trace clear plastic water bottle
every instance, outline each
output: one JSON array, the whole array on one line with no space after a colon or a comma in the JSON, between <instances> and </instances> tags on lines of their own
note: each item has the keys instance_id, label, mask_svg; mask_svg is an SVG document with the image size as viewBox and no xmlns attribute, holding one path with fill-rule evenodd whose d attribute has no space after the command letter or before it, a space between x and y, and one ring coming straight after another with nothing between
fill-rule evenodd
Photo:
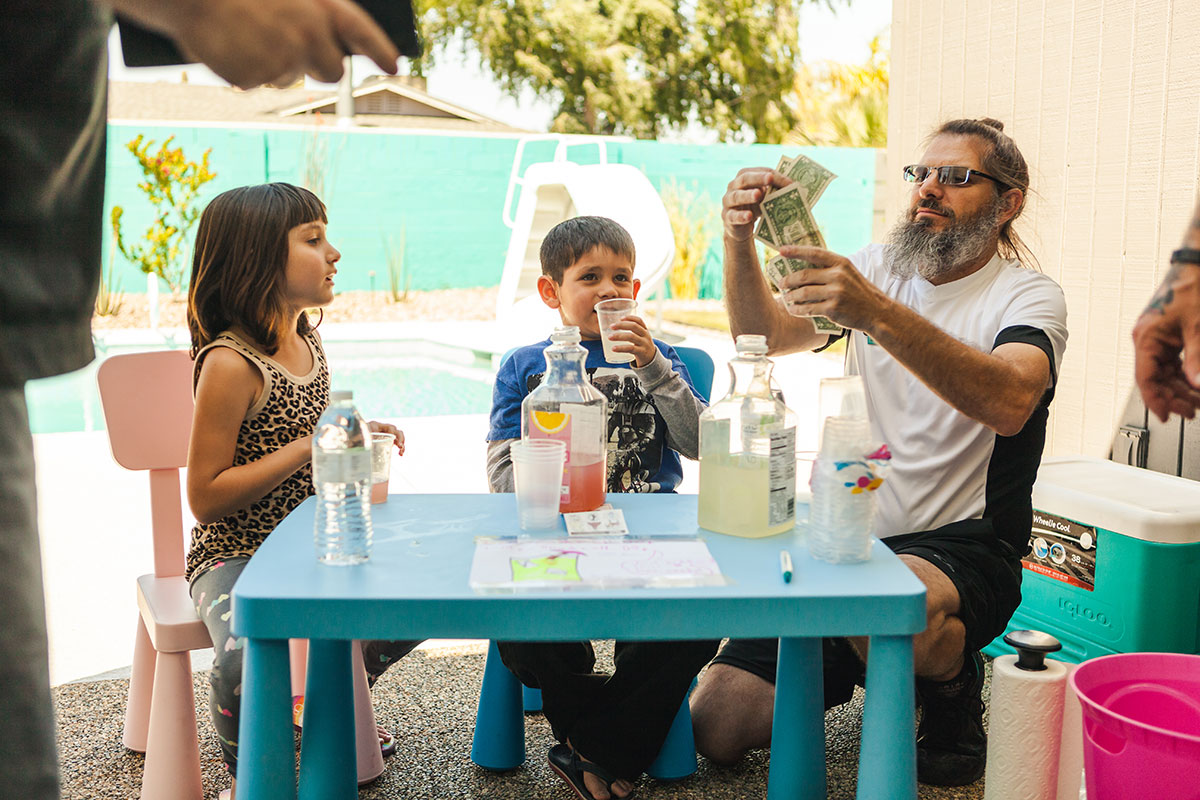
<instances>
[{"instance_id":1,"label":"clear plastic water bottle","mask_svg":"<svg viewBox=\"0 0 1200 800\"><path fill-rule=\"evenodd\" d=\"M318 559L324 563L334 565L350 565L364 562L369 558L372 536L370 500L371 478L371 449L368 425L354 405L352 391L331 391L329 407L320 416L312 442L312 462L314 487L318 502L314 528L314 538Z\"/></svg>"}]
</instances>

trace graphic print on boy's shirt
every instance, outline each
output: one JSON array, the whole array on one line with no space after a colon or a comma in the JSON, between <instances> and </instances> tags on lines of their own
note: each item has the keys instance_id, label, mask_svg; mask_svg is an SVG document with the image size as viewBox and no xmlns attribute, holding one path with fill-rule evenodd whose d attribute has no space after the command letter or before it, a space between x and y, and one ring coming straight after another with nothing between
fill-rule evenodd
<instances>
[{"instance_id":1,"label":"graphic print on boy's shirt","mask_svg":"<svg viewBox=\"0 0 1200 800\"><path fill-rule=\"evenodd\" d=\"M665 436L652 397L645 392L637 375L627 368L593 367L586 370L593 385L606 396L610 405L607 432L607 450L606 491L620 493L653 493L661 490L661 483L651 480L660 470ZM526 392L532 392L542 381L544 373L529 375Z\"/></svg>"}]
</instances>

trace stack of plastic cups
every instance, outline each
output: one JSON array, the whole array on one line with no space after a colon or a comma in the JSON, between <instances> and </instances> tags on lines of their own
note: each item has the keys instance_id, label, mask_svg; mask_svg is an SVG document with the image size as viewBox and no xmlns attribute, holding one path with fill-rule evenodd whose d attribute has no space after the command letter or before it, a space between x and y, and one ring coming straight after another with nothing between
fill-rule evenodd
<instances>
[{"instance_id":1,"label":"stack of plastic cups","mask_svg":"<svg viewBox=\"0 0 1200 800\"><path fill-rule=\"evenodd\" d=\"M808 528L808 543L811 554L816 558L833 563L851 563L869 560L872 540L871 533L875 512L875 492L864 490L860 479L870 471L865 457L871 449L870 426L866 417L842 417L832 416L825 419L821 444L811 478L812 498Z\"/></svg>"},{"instance_id":2,"label":"stack of plastic cups","mask_svg":"<svg viewBox=\"0 0 1200 800\"><path fill-rule=\"evenodd\" d=\"M553 528L557 525L563 476L566 444L562 441L546 439L524 439L510 443L510 457L513 465L514 485L520 525L523 530L541 530Z\"/></svg>"}]
</instances>

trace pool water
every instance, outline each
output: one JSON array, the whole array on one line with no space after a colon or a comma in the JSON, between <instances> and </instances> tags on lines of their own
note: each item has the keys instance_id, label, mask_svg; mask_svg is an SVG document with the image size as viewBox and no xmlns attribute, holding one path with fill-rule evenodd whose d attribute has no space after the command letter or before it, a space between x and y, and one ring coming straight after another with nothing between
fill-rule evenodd
<instances>
[{"instance_id":1,"label":"pool water","mask_svg":"<svg viewBox=\"0 0 1200 800\"><path fill-rule=\"evenodd\" d=\"M490 359L456 348L431 347L426 343L402 342L325 342L333 388L353 389L357 408L369 419L447 415L484 414L490 410L494 373ZM101 357L89 366L70 374L29 382L25 390L33 434L104 430L104 421L95 378ZM133 347L111 347L105 355L138 351Z\"/></svg>"}]
</instances>

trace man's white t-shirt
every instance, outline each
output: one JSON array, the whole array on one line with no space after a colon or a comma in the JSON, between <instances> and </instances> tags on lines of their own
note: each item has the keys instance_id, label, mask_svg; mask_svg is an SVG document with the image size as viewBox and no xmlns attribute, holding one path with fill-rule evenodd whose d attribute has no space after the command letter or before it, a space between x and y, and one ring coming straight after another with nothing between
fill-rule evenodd
<instances>
[{"instance_id":1,"label":"man's white t-shirt","mask_svg":"<svg viewBox=\"0 0 1200 800\"><path fill-rule=\"evenodd\" d=\"M1067 339L1065 295L1051 278L996 255L983 268L964 278L937 287L918 275L904 280L891 274L883 245L872 244L850 257L851 262L877 287L960 341L986 354L1004 342L1021 341L1040 347L1049 359L1051 376L1045 396L1021 433L1005 438L953 409L862 331L850 333L846 373L863 375L873 434L888 445L893 457L883 485L877 490L878 512L875 533L881 537L930 530L958 520L993 517L997 535L1023 553L1029 533L1030 496L1044 442L1047 411Z\"/></svg>"}]
</instances>

